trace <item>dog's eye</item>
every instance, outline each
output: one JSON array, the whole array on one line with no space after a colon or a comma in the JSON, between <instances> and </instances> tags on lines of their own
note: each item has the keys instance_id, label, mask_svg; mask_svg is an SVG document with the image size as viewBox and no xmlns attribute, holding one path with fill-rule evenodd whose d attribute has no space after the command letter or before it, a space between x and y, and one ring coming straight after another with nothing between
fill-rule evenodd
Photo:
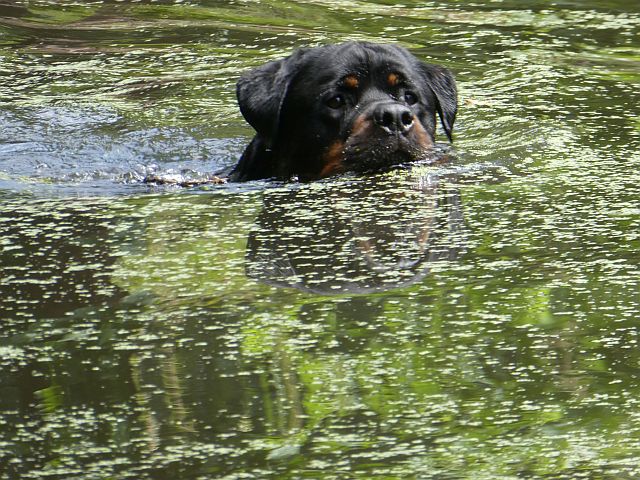
<instances>
[{"instance_id":1,"label":"dog's eye","mask_svg":"<svg viewBox=\"0 0 640 480\"><path fill-rule=\"evenodd\" d=\"M327 100L326 105L333 109L338 109L344 106L345 104L345 100L343 96L341 95L335 95Z\"/></svg>"},{"instance_id":2,"label":"dog's eye","mask_svg":"<svg viewBox=\"0 0 640 480\"><path fill-rule=\"evenodd\" d=\"M418 98L416 94L410 91L406 91L404 94L404 98L405 102L409 105L412 105L418 102Z\"/></svg>"}]
</instances>

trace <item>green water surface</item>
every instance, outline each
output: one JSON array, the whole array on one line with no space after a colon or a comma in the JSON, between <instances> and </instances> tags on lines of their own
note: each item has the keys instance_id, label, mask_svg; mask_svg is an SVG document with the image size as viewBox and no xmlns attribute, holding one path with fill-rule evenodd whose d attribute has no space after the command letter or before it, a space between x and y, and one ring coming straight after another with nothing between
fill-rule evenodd
<instances>
[{"instance_id":1,"label":"green water surface","mask_svg":"<svg viewBox=\"0 0 640 480\"><path fill-rule=\"evenodd\" d=\"M57 0L0 0L0 479L523 479L640 479L640 3L627 1L443 1ZM449 165L422 165L369 176L348 175L305 184L264 182L185 189L143 186L139 180L149 172L195 174L233 166L252 134L235 104L234 85L241 72L300 47L355 39L400 43L424 61L445 65L457 75L461 110L455 128L455 158Z\"/></svg>"}]
</instances>

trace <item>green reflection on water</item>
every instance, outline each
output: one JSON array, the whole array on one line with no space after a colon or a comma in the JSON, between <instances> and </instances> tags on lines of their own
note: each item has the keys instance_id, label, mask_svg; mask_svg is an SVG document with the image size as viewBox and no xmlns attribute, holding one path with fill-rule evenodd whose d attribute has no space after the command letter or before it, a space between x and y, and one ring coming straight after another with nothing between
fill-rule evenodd
<instances>
[{"instance_id":1,"label":"green reflection on water","mask_svg":"<svg viewBox=\"0 0 640 480\"><path fill-rule=\"evenodd\" d=\"M402 2L40 2L0 4L0 140L0 368L0 478L635 478L639 476L638 351L640 212L638 208L638 8L625 2ZM129 159L112 151L158 143L130 161L178 163L192 156L207 161L207 138L238 141L237 154L251 132L238 115L232 89L239 72L301 46L349 38L400 41L426 60L448 65L459 77L462 105L456 140L459 157L452 166L416 168L367 178L346 177L307 185L250 185L207 190L146 192L133 186L114 198L80 175L61 178L32 172L54 167L78 174L83 163L71 155L86 137L107 165L127 171ZM101 163L99 179L115 183Z\"/></svg>"}]
</instances>

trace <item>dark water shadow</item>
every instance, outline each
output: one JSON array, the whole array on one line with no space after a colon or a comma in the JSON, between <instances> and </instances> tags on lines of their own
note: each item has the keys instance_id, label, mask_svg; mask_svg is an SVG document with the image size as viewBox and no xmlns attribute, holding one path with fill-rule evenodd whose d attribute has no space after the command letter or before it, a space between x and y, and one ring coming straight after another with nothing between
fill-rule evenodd
<instances>
[{"instance_id":1,"label":"dark water shadow","mask_svg":"<svg viewBox=\"0 0 640 480\"><path fill-rule=\"evenodd\" d=\"M463 248L463 222L460 193L450 178L441 178L436 175L408 175L402 172L398 174L372 176L342 183L333 181L267 191L264 196L263 208L248 239L246 272L249 277L270 285L295 288L319 294L370 293L408 286L422 280L435 262L456 259Z\"/></svg>"}]
</instances>

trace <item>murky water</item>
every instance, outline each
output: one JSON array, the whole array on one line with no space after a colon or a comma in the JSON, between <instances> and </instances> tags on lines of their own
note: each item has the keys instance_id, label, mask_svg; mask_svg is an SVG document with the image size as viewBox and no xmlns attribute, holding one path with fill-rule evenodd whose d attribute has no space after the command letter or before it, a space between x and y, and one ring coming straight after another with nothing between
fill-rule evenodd
<instances>
[{"instance_id":1,"label":"murky water","mask_svg":"<svg viewBox=\"0 0 640 480\"><path fill-rule=\"evenodd\" d=\"M0 479L284 479L311 478L334 479L639 479L640 469L640 5L629 1L357 2L330 1L118 0L0 1ZM462 109L455 130L457 158L449 165L423 166L365 177L347 176L305 184L254 183L186 189L149 187L139 182L145 174L175 172L191 175L225 169L234 163L253 132L239 116L233 86L240 72L300 47L350 39L399 42L427 61L444 64L457 74Z\"/></svg>"}]
</instances>

